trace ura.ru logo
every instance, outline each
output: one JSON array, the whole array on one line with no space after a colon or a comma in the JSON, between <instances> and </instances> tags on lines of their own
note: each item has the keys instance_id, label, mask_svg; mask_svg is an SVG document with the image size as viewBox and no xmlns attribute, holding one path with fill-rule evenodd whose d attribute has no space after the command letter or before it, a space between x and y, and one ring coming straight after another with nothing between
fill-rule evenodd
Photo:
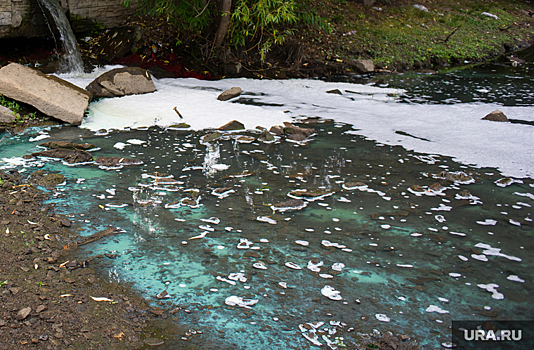
<instances>
[{"instance_id":1,"label":"ura.ru logo","mask_svg":"<svg viewBox=\"0 0 534 350\"><path fill-rule=\"evenodd\" d=\"M500 330L496 332L492 330L478 330L464 330L464 339L468 341L520 341L522 337L522 330Z\"/></svg>"}]
</instances>

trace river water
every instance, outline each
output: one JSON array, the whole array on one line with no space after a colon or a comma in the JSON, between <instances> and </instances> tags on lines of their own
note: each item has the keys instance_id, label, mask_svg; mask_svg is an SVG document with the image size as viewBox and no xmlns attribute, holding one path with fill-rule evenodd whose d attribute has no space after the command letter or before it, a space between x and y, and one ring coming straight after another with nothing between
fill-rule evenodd
<instances>
[{"instance_id":1,"label":"river water","mask_svg":"<svg viewBox=\"0 0 534 350\"><path fill-rule=\"evenodd\" d=\"M129 281L158 306L157 294L166 291L169 296L158 305L174 311L179 321L190 325L192 331L166 340L177 349L192 338L206 338L224 348L255 349L305 349L317 345L354 348L375 331L409 335L426 349L438 349L450 344L452 320L532 319L533 224L534 172L532 62L515 67L504 61L435 76L401 75L388 78L372 86L310 80L280 81L167 79L156 81L158 93L93 102L82 127L64 126L29 130L18 136L3 134L0 142L1 168L15 167L29 173L39 168L66 175L67 182L51 192L51 201L89 235L114 224L125 232L88 246L87 255L103 254L106 276L117 282ZM94 155L138 158L143 164L113 169L91 164L71 166L52 160L26 161L17 157L39 150L39 140L83 141L97 145ZM269 126L289 120L316 129L311 141L298 144L281 140L271 143L256 142L255 125ZM213 143L202 142L206 127L217 127L234 118L244 122L249 131L229 134ZM319 192L299 210L285 211L272 209L275 204L301 197L305 190ZM230 86L241 86L245 94L233 101L219 102L215 96ZM515 123L499 123L479 120L494 109L503 110ZM94 76L63 76L82 87ZM185 130L168 126L184 120L193 127ZM177 107L184 118L179 120L172 108ZM336 88L342 94L325 93Z\"/></svg>"}]
</instances>

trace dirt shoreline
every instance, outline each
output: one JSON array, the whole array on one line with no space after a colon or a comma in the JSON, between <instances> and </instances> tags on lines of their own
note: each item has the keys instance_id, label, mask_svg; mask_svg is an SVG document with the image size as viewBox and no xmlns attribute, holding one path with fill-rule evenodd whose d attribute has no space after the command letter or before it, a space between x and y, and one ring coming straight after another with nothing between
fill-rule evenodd
<instances>
[{"instance_id":1,"label":"dirt shoreline","mask_svg":"<svg viewBox=\"0 0 534 350\"><path fill-rule=\"evenodd\" d=\"M165 344L169 337L177 339L189 331L182 325L169 319L178 318L185 309L161 303L162 308L149 306L148 301L128 283L113 283L102 275L104 255L86 259L73 242L83 241L77 233L77 225L64 215L56 214L53 206L42 204L50 195L38 189L38 185L47 185L51 190L63 176L47 177L34 176L23 177L16 171L0 171L0 252L0 309L0 350L27 349L122 349L167 348ZM183 342L186 349L210 348L207 337L196 337Z\"/></svg>"}]
</instances>

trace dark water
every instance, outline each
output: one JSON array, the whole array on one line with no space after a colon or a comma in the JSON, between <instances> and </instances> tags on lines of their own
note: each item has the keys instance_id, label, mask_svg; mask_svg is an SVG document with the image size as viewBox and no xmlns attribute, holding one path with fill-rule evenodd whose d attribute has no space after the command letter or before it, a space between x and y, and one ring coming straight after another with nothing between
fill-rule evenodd
<instances>
[{"instance_id":1,"label":"dark water","mask_svg":"<svg viewBox=\"0 0 534 350\"><path fill-rule=\"evenodd\" d=\"M385 80L390 86L406 89L407 93L401 97L402 101L408 103L420 103L449 104L475 102L488 103L498 103L504 106L531 106L534 102L533 88L534 84L534 48L532 47L521 52L500 57L491 62L445 73L432 75L408 74L393 76ZM520 59L522 63L516 64L512 61Z\"/></svg>"}]
</instances>

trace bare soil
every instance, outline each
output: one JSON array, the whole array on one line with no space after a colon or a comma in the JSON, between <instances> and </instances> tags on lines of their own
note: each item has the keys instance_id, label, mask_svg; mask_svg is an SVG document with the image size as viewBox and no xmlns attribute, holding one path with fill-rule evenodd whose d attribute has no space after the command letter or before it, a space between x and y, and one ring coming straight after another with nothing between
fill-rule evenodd
<instances>
[{"instance_id":1,"label":"bare soil","mask_svg":"<svg viewBox=\"0 0 534 350\"><path fill-rule=\"evenodd\" d=\"M179 307L170 312L160 308L150 307L140 294L133 291L130 285L113 283L99 273L100 260L109 258L102 256L84 260L77 247L95 240L107 238L114 227L89 238L79 238L75 221L71 222L68 217L55 213L53 206L42 204L50 195L38 189L40 185L51 189L65 178L59 174L42 175L42 171L25 178L15 171L0 172L0 301L0 350L27 349L120 349L151 348L159 344L159 348L166 348L167 338L175 338L187 332L188 328L171 321L167 317L178 318L183 310ZM205 343L204 349L209 348L209 339L198 338L185 342L181 348L196 349L199 343Z\"/></svg>"}]
</instances>

